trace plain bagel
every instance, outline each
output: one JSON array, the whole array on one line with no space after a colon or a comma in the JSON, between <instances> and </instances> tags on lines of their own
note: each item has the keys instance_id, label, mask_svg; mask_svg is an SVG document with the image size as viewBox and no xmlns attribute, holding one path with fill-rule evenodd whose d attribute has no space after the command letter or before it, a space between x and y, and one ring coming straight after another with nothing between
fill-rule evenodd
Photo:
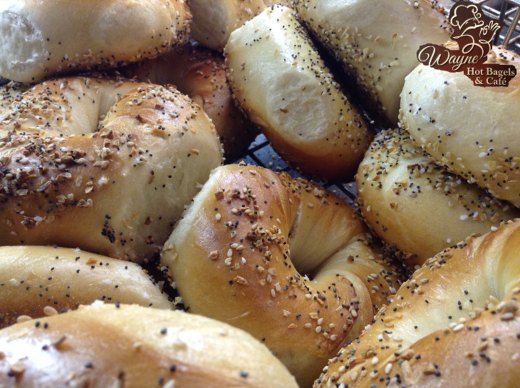
<instances>
[{"instance_id":1,"label":"plain bagel","mask_svg":"<svg viewBox=\"0 0 520 388\"><path fill-rule=\"evenodd\" d=\"M145 308L133 305L103 305L99 306L82 306L76 311L18 324L0 331L0 383L3 387L48 388L56 387L127 388L159 387L166 388L298 388L294 379L277 359L261 344L246 333L230 326L207 318L181 312Z\"/></svg>"},{"instance_id":2,"label":"plain bagel","mask_svg":"<svg viewBox=\"0 0 520 388\"><path fill-rule=\"evenodd\" d=\"M346 180L355 172L372 137L362 117L347 99L323 62L304 29L289 8L277 5L267 9L240 28L232 33L225 49L228 78L237 102L264 134L283 159L308 176L333 180Z\"/></svg>"},{"instance_id":3,"label":"plain bagel","mask_svg":"<svg viewBox=\"0 0 520 388\"><path fill-rule=\"evenodd\" d=\"M520 110L516 108L520 105L520 57L515 53L495 47L488 57L488 62L516 66L517 76L511 80L508 87L485 87L475 86L472 80L461 72L453 73L420 65L407 77L401 96L400 124L409 131L415 144L423 148L432 158L468 181L488 190L493 196L510 201L516 206L520 208L520 145L517 126L520 122Z\"/></svg>"},{"instance_id":4,"label":"plain bagel","mask_svg":"<svg viewBox=\"0 0 520 388\"><path fill-rule=\"evenodd\" d=\"M181 92L192 98L194 102L200 106L212 121L223 145L226 159L233 160L245 154L252 140L256 137L258 130L236 106L230 89L226 81L226 73L222 54L213 52L197 44L190 43L179 47L168 53L152 60L141 62L126 69L119 70L127 77L135 78L139 81L162 85L173 84Z\"/></svg>"},{"instance_id":5,"label":"plain bagel","mask_svg":"<svg viewBox=\"0 0 520 388\"><path fill-rule=\"evenodd\" d=\"M431 259L402 286L391 304L380 310L373 325L333 358L314 387L319 388L332 386L353 388L442 387L464 388L471 387L502 388L516 388L520 379L520 263L518 252L520 240L520 222L511 222L481 237L469 239L439 254Z\"/></svg>"},{"instance_id":6,"label":"plain bagel","mask_svg":"<svg viewBox=\"0 0 520 388\"><path fill-rule=\"evenodd\" d=\"M378 308L389 302L398 287L399 276L378 247L373 244L364 224L352 209L331 192L302 180L291 179L287 174L279 175L269 170L244 164L224 166L216 169L174 230L163 250L161 262L169 271L188 311L225 322L244 330L265 343L292 372L302 387L310 387L328 359L347 341L358 335L365 325L369 324ZM307 279L306 273L312 273L313 280Z\"/></svg>"},{"instance_id":7,"label":"plain bagel","mask_svg":"<svg viewBox=\"0 0 520 388\"><path fill-rule=\"evenodd\" d=\"M97 300L112 303L137 304L162 309L173 309L173 305L154 283L152 278L138 265L90 253L77 249L31 246L0 247L0 328L19 322L54 314L64 310L75 309L81 304L90 304Z\"/></svg>"},{"instance_id":8,"label":"plain bagel","mask_svg":"<svg viewBox=\"0 0 520 388\"><path fill-rule=\"evenodd\" d=\"M414 146L408 133L403 130L387 130L378 135L365 155L357 173L358 200L364 217L372 231L397 250L400 258L410 267L423 264L429 258L475 233L487 233L491 227L498 227L501 222L520 217L520 211L508 203L499 200L491 196L474 184L469 184L465 180L433 162L421 148Z\"/></svg>"},{"instance_id":9,"label":"plain bagel","mask_svg":"<svg viewBox=\"0 0 520 388\"><path fill-rule=\"evenodd\" d=\"M399 95L403 87L404 79L418 64L416 53L420 46L427 43L442 44L450 39L450 26L444 14L444 9L438 5L438 1L424 0L413 1L395 0L357 0L349 1L327 0L293 0L293 6L297 11L298 18L308 27L343 66L346 72L354 78L365 95L365 100L386 117L393 126L397 125L399 109Z\"/></svg>"},{"instance_id":10,"label":"plain bagel","mask_svg":"<svg viewBox=\"0 0 520 388\"><path fill-rule=\"evenodd\" d=\"M39 82L60 73L67 73L80 70L91 70L94 66L113 67L147 58L154 57L181 42L188 36L188 27L191 17L186 0L86 0L64 1L2 0L0 4L0 47L2 51L0 58L0 76L11 80L25 82Z\"/></svg>"},{"instance_id":11,"label":"plain bagel","mask_svg":"<svg viewBox=\"0 0 520 388\"><path fill-rule=\"evenodd\" d=\"M0 245L53 245L75 248L112 257L141 262L152 257L163 245L184 209L208 177L211 170L221 163L220 145L213 126L205 113L188 98L173 88L118 80L87 77L73 77L44 82L34 87L13 103L0 119Z\"/></svg>"}]
</instances>

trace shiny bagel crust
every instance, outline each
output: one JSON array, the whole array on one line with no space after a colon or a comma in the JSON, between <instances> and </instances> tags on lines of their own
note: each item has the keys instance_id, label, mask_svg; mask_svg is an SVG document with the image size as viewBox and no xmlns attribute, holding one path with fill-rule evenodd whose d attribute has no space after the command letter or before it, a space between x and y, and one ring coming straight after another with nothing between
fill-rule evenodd
<instances>
[{"instance_id":1,"label":"shiny bagel crust","mask_svg":"<svg viewBox=\"0 0 520 388\"><path fill-rule=\"evenodd\" d=\"M0 328L32 318L39 318L62 311L76 308L81 304L91 304L97 300L112 303L138 304L142 306L163 309L173 309L173 305L154 283L152 278L138 265L75 249L34 246L0 247Z\"/></svg>"},{"instance_id":2,"label":"shiny bagel crust","mask_svg":"<svg viewBox=\"0 0 520 388\"><path fill-rule=\"evenodd\" d=\"M425 263L400 289L391 304L379 311L372 326L331 360L313 387L328 387L330 383L351 388L370 387L445 387L464 388L469 387L516 388L520 379L520 302L520 269L518 251L520 239L520 220L502 226L478 238L471 238L439 254Z\"/></svg>"},{"instance_id":3,"label":"shiny bagel crust","mask_svg":"<svg viewBox=\"0 0 520 388\"><path fill-rule=\"evenodd\" d=\"M165 245L160 262L168 268L186 307L191 312L219 320L245 330L266 344L290 370L302 387L310 387L327 361L346 341L354 338L372 319L376 311L388 301L399 286L399 275L377 245L373 244L364 224L350 207L333 194L318 186L258 167L243 165L228 165L214 170L209 180L190 206ZM307 279L306 273L310 273L313 280Z\"/></svg>"},{"instance_id":4,"label":"shiny bagel crust","mask_svg":"<svg viewBox=\"0 0 520 388\"><path fill-rule=\"evenodd\" d=\"M76 311L18 324L0 331L0 384L7 388L21 386L29 388L74 387L104 388L109 387L139 388L159 386L165 388L241 387L248 388L297 388L296 382L279 361L261 344L246 333L223 323L183 312L161 310L131 305L105 305L99 306L82 306Z\"/></svg>"}]
</instances>

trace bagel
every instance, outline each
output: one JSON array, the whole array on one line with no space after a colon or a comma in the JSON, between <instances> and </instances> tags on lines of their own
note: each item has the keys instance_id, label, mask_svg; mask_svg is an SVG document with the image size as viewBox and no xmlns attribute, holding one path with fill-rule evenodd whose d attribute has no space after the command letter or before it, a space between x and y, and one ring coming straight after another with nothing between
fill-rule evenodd
<instances>
[{"instance_id":1,"label":"bagel","mask_svg":"<svg viewBox=\"0 0 520 388\"><path fill-rule=\"evenodd\" d=\"M12 81L0 87L0 115L3 115L3 112L7 110L11 104L25 92L31 87L27 84Z\"/></svg>"},{"instance_id":2,"label":"bagel","mask_svg":"<svg viewBox=\"0 0 520 388\"><path fill-rule=\"evenodd\" d=\"M520 120L520 111L516 108L520 102L520 59L516 53L496 48L489 54L489 62L516 66L517 76L511 80L508 87L484 87L474 86L473 81L462 73L451 73L420 65L407 77L401 96L401 105L400 118L401 126L409 131L415 144L423 148L432 158L471 183L475 183L496 197L507 200L520 208L520 165L520 144L518 140L518 124Z\"/></svg>"},{"instance_id":3,"label":"bagel","mask_svg":"<svg viewBox=\"0 0 520 388\"><path fill-rule=\"evenodd\" d=\"M373 232L399 251L400 258L411 267L422 264L437 253L475 233L485 234L492 228L499 226L501 222L520 217L520 211L512 206L494 198L474 184L468 184L461 178L436 165L421 148L414 146L408 133L402 130L387 130L378 135L368 150L356 176L358 191L358 200L364 217Z\"/></svg>"},{"instance_id":4,"label":"bagel","mask_svg":"<svg viewBox=\"0 0 520 388\"><path fill-rule=\"evenodd\" d=\"M185 305L192 312L225 322L248 332L268 346L296 377L301 387L311 386L328 359L348 340L358 335L366 324L370 323L377 309L387 303L398 286L399 275L377 246L373 245L364 225L354 211L334 194L303 180L294 180L284 173L279 175L269 170L243 164L216 168L201 191L196 197L166 243L162 253L161 262L175 282ZM300 274L312 273L313 281Z\"/></svg>"},{"instance_id":5,"label":"bagel","mask_svg":"<svg viewBox=\"0 0 520 388\"><path fill-rule=\"evenodd\" d=\"M113 303L137 304L162 309L173 309L173 305L163 293L153 283L153 279L137 265L74 249L32 246L0 247L0 328L32 318L38 318L64 310L75 309L80 304L90 304L97 300Z\"/></svg>"},{"instance_id":6,"label":"bagel","mask_svg":"<svg viewBox=\"0 0 520 388\"><path fill-rule=\"evenodd\" d=\"M74 387L104 388L111 387L140 388L144 387L185 388L249 387L254 388L297 388L294 379L283 366L265 347L243 331L213 320L181 312L169 311L124 305L104 305L100 306L81 306L79 310L15 325L0 331L0 385L7 388L21 386L29 388Z\"/></svg>"},{"instance_id":7,"label":"bagel","mask_svg":"<svg viewBox=\"0 0 520 388\"><path fill-rule=\"evenodd\" d=\"M264 134L283 159L290 162L291 166L312 177L342 181L353 175L371 141L371 136L361 115L352 107L324 64L305 31L289 8L278 5L268 9L231 34L225 49L228 78L237 102Z\"/></svg>"},{"instance_id":8,"label":"bagel","mask_svg":"<svg viewBox=\"0 0 520 388\"><path fill-rule=\"evenodd\" d=\"M281 3L288 6L290 4L290 0L226 0L190 0L190 8L193 15L193 20L191 26L191 35L196 41L205 46L214 50L222 51L224 48L232 32L260 13L267 7L271 6L277 3Z\"/></svg>"},{"instance_id":9,"label":"bagel","mask_svg":"<svg viewBox=\"0 0 520 388\"><path fill-rule=\"evenodd\" d=\"M0 76L11 80L25 82L39 82L60 73L82 70L89 70L93 67L116 67L122 64L138 61L144 58L154 57L181 42L188 36L188 25L191 18L186 0L136 0L52 1L40 2L33 0L1 0L0 5L0 45L2 52L0 59Z\"/></svg>"},{"instance_id":10,"label":"bagel","mask_svg":"<svg viewBox=\"0 0 520 388\"><path fill-rule=\"evenodd\" d=\"M197 186L205 182L211 170L221 163L220 146L211 122L201 109L173 88L106 79L74 77L50 81L37 85L12 104L0 121L0 245L54 245L73 248L78 247L86 251L142 263L159 251L173 229L173 225L197 191Z\"/></svg>"},{"instance_id":11,"label":"bagel","mask_svg":"<svg viewBox=\"0 0 520 388\"><path fill-rule=\"evenodd\" d=\"M180 92L187 95L205 111L212 121L223 145L225 157L231 160L237 159L245 153L258 132L256 128L236 106L229 87L226 81L226 72L224 68L224 57L199 45L187 44L153 60L140 62L123 73L126 77L133 78L143 82L149 81L155 84L174 84Z\"/></svg>"},{"instance_id":12,"label":"bagel","mask_svg":"<svg viewBox=\"0 0 520 388\"><path fill-rule=\"evenodd\" d=\"M470 239L437 255L413 275L412 279L403 284L392 303L386 308L380 310L373 325L334 358L317 381L315 387L343 386L351 388L366 387L458 387L515 388L520 380L520 318L518 297L520 293L520 265L517 246L520 241L520 222L510 222L481 237Z\"/></svg>"},{"instance_id":13,"label":"bagel","mask_svg":"<svg viewBox=\"0 0 520 388\"><path fill-rule=\"evenodd\" d=\"M404 79L418 64L416 53L421 45L428 43L441 44L449 40L451 28L444 14L444 9L438 5L438 1L420 0L413 2L398 0L384 0L370 1L358 0L348 1L326 0L293 0L293 6L296 10L298 17L302 22L342 64L344 69L356 82L367 103L382 116L386 117L393 127L397 125L399 109L399 95L403 87Z\"/></svg>"}]
</instances>

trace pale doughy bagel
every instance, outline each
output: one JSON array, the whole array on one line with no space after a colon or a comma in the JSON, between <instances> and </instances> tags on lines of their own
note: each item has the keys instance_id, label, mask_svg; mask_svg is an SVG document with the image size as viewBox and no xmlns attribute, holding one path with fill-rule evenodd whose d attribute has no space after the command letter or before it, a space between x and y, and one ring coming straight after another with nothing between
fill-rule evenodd
<instances>
[{"instance_id":1,"label":"pale doughy bagel","mask_svg":"<svg viewBox=\"0 0 520 388\"><path fill-rule=\"evenodd\" d=\"M104 305L100 306L82 306L79 310L15 325L0 331L0 385L7 388L18 386L30 388L74 387L91 388L135 388L152 387L175 388L239 388L298 388L294 379L277 359L261 344L246 333L225 324L202 317L181 312L169 311L124 305Z\"/></svg>"},{"instance_id":2,"label":"pale doughy bagel","mask_svg":"<svg viewBox=\"0 0 520 388\"><path fill-rule=\"evenodd\" d=\"M244 165L229 165L214 170L209 180L190 206L165 245L161 261L169 270L186 307L192 312L220 320L247 331L266 344L293 373L302 387L311 386L328 359L348 340L357 336L365 325L369 324L378 308L387 303L397 288L399 276L378 247L373 245L364 225L352 209L332 193L302 180L293 180L286 174L279 175L267 169ZM313 272L313 281L301 274Z\"/></svg>"},{"instance_id":3,"label":"pale doughy bagel","mask_svg":"<svg viewBox=\"0 0 520 388\"><path fill-rule=\"evenodd\" d=\"M478 187L436 165L421 148L414 146L407 131L389 130L378 135L367 152L358 170L357 179L359 201L363 215L373 232L399 251L399 256L410 266L420 265L439 252L475 233L487 233L491 227L520 216L520 212L515 207L494 198Z\"/></svg>"},{"instance_id":4,"label":"pale doughy bagel","mask_svg":"<svg viewBox=\"0 0 520 388\"><path fill-rule=\"evenodd\" d=\"M90 304L97 300L109 303L137 304L162 309L173 309L173 305L163 293L153 283L153 279L138 265L74 249L32 246L0 247L0 328L21 321L32 318L38 318L64 310L76 309L79 304Z\"/></svg>"},{"instance_id":5,"label":"pale doughy bagel","mask_svg":"<svg viewBox=\"0 0 520 388\"><path fill-rule=\"evenodd\" d=\"M193 15L193 21L191 25L191 35L195 40L209 48L222 51L232 32L254 17L262 12L265 8L278 3L289 5L291 1L289 0L190 0L190 8Z\"/></svg>"},{"instance_id":6,"label":"pale doughy bagel","mask_svg":"<svg viewBox=\"0 0 520 388\"><path fill-rule=\"evenodd\" d=\"M512 202L515 206L520 207L520 148L519 135L520 111L518 107L520 103L520 57L512 52L496 48L489 57L491 62L512 65L517 68L517 76L509 82L509 87L484 87L474 86L473 81L462 73L453 73L434 69L420 64L407 78L401 96L400 122L402 126L409 131L416 145L421 146L432 158L470 182L488 190L494 196Z\"/></svg>"},{"instance_id":7,"label":"pale doughy bagel","mask_svg":"<svg viewBox=\"0 0 520 388\"><path fill-rule=\"evenodd\" d=\"M83 0L65 1L1 0L0 5L0 47L2 54L0 58L0 75L8 79L23 82L39 82L56 74L80 70L90 70L93 66L113 67L147 58L156 56L182 41L188 36L188 25L191 17L186 0Z\"/></svg>"},{"instance_id":8,"label":"pale doughy bagel","mask_svg":"<svg viewBox=\"0 0 520 388\"><path fill-rule=\"evenodd\" d=\"M443 13L444 9L437 5L437 1L425 0L412 1L396 0L355 0L351 1L337 0L293 0L293 4L300 19L321 41L343 66L347 73L354 77L369 103L390 121L393 126L397 125L399 108L399 95L403 87L404 79L418 64L416 53L420 46L428 43L441 44L450 39L449 24Z\"/></svg>"},{"instance_id":9,"label":"pale doughy bagel","mask_svg":"<svg viewBox=\"0 0 520 388\"><path fill-rule=\"evenodd\" d=\"M161 248L171 232L173 225L197 191L197 186L205 183L211 169L219 165L221 160L219 143L209 119L201 109L173 88L104 79L77 77L45 82L28 91L4 113L0 126L0 245L55 245L82 249L87 251L139 262L149 258Z\"/></svg>"},{"instance_id":10,"label":"pale doughy bagel","mask_svg":"<svg viewBox=\"0 0 520 388\"><path fill-rule=\"evenodd\" d=\"M322 61L304 29L295 17L291 9L281 6L275 6L266 10L237 30L233 32L225 48L228 77L237 101L253 122L257 124L280 155L293 166L309 176L334 180L345 180L354 173L370 142L371 136L362 117L350 104Z\"/></svg>"},{"instance_id":11,"label":"pale doughy bagel","mask_svg":"<svg viewBox=\"0 0 520 388\"><path fill-rule=\"evenodd\" d=\"M379 311L374 324L349 346L342 350L330 362L324 373L316 383L315 387L342 386L351 388L366 387L448 387L465 388L469 387L516 388L520 379L520 315L518 298L520 294L520 264L518 250L520 239L520 222L513 222L478 238L472 238L439 254L414 274L412 279L403 284L393 302L386 308Z\"/></svg>"},{"instance_id":12,"label":"pale doughy bagel","mask_svg":"<svg viewBox=\"0 0 520 388\"><path fill-rule=\"evenodd\" d=\"M149 81L155 84L174 84L180 92L186 94L205 111L212 121L223 145L226 159L231 160L237 159L245 153L258 131L256 127L239 109L233 100L231 91L226 81L226 72L224 66L224 57L199 45L186 44L153 60L141 62L124 71L124 75L130 78L136 77L138 81L144 82Z\"/></svg>"}]
</instances>

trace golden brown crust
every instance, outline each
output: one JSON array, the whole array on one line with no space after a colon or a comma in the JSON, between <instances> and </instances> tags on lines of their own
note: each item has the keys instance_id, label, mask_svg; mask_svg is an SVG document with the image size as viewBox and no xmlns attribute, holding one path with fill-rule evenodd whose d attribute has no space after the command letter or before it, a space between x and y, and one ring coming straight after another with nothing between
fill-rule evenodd
<instances>
[{"instance_id":1,"label":"golden brown crust","mask_svg":"<svg viewBox=\"0 0 520 388\"><path fill-rule=\"evenodd\" d=\"M154 283L153 279L138 265L121 261L75 249L30 246L24 247L0 247L0 328L31 318L40 318L63 310L76 309L79 304L90 304L97 300L112 303L137 304L162 309L173 309L173 305Z\"/></svg>"},{"instance_id":2,"label":"golden brown crust","mask_svg":"<svg viewBox=\"0 0 520 388\"><path fill-rule=\"evenodd\" d=\"M476 184L498 198L509 201L520 208L520 168L517 164L520 160L520 144L518 140L518 122L520 122L520 112L517 108L520 103L520 56L513 52L495 46L488 56L488 63L515 66L518 74L510 82L508 87L485 87L475 86L472 80L461 72L453 73L432 68L421 64L407 76L401 96L400 124L410 133L415 145L421 147L436 161L469 182Z\"/></svg>"},{"instance_id":3,"label":"golden brown crust","mask_svg":"<svg viewBox=\"0 0 520 388\"><path fill-rule=\"evenodd\" d=\"M333 194L324 189L302 180L293 180L287 174L278 175L269 170L253 166L229 165L215 170L166 243L162 256L162 264L167 266L189 311L220 320L245 330L266 344L294 374L302 386L310 386L324 363L350 336L357 335L395 290L399 278L394 269L376 248L372 249L364 224L350 207ZM299 274L313 272L313 281ZM352 331L352 326L358 330L356 335ZM324 267L315 270L322 262Z\"/></svg>"},{"instance_id":4,"label":"golden brown crust","mask_svg":"<svg viewBox=\"0 0 520 388\"><path fill-rule=\"evenodd\" d=\"M422 264L437 253L465 239L473 233L487 233L492 226L497 227L501 222L520 217L520 212L509 204L494 198L474 184L470 184L460 177L450 173L444 168L436 165L421 148L414 146L408 133L402 130L391 130L380 133L371 145L358 169L357 182L359 201L363 215L373 232L400 252L399 256L410 267Z\"/></svg>"},{"instance_id":5,"label":"golden brown crust","mask_svg":"<svg viewBox=\"0 0 520 388\"><path fill-rule=\"evenodd\" d=\"M506 224L481 237L470 239L439 254L430 260L403 285L389 306L380 310L373 325L329 362L325 372L316 383L314 387L327 387L329 381L351 387L397 387L405 386L436 387L463 387L476 386L514 388L520 377L520 314L518 298L520 294L520 268L517 251L520 238L520 220Z\"/></svg>"},{"instance_id":6,"label":"golden brown crust","mask_svg":"<svg viewBox=\"0 0 520 388\"><path fill-rule=\"evenodd\" d=\"M3 38L0 44L3 53L0 57L0 75L7 79L24 82L39 82L59 74L90 70L95 67L104 68L112 68L147 58L152 58L182 42L188 37L189 25L191 18L187 0L111 0L67 1L63 2L27 0L5 0L0 3L0 28L3 32Z\"/></svg>"},{"instance_id":7,"label":"golden brown crust","mask_svg":"<svg viewBox=\"0 0 520 388\"><path fill-rule=\"evenodd\" d=\"M256 127L236 106L229 87L226 81L226 74L224 66L224 57L197 44L185 44L168 53L153 60L142 62L137 65L123 71L124 75L130 78L136 77L137 80L144 82L148 81L159 85L174 84L180 92L186 94L205 111L212 121L223 145L226 159L233 160L245 154L251 142L256 136L258 131Z\"/></svg>"},{"instance_id":8,"label":"golden brown crust","mask_svg":"<svg viewBox=\"0 0 520 388\"><path fill-rule=\"evenodd\" d=\"M207 178L211 169L219 165L221 160L220 147L212 124L201 109L173 88L94 78L74 77L41 83L25 94L21 102L16 102L0 127L0 206L2 217L0 221L0 245L55 245L83 249L90 252L141 262L151 257L163 245L184 208ZM104 117L96 131L100 114Z\"/></svg>"},{"instance_id":9,"label":"golden brown crust","mask_svg":"<svg viewBox=\"0 0 520 388\"><path fill-rule=\"evenodd\" d=\"M372 137L361 114L350 104L316 50L307 33L295 17L291 9L278 5L266 10L237 30L233 32L225 48L227 76L236 100L254 123L258 125L276 150L294 168L311 177L343 181L349 179L355 172Z\"/></svg>"},{"instance_id":10,"label":"golden brown crust","mask_svg":"<svg viewBox=\"0 0 520 388\"><path fill-rule=\"evenodd\" d=\"M190 314L125 305L105 305L93 307L82 306L79 310L15 325L0 332L0 384L7 388L19 386L30 388L75 387L104 388L108 387L129 388L156 387L171 388L233 387L256 388L297 388L294 379L283 366L267 349L246 333L216 321Z\"/></svg>"}]
</instances>

